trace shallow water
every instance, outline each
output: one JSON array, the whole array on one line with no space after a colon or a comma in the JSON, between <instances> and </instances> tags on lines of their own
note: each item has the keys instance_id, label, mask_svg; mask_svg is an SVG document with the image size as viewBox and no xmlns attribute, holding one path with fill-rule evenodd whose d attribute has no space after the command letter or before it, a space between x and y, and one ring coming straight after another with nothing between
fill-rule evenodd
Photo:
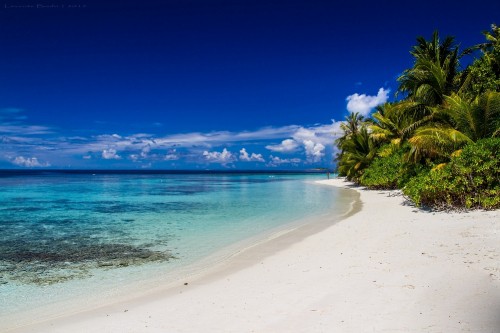
<instances>
[{"instance_id":1,"label":"shallow water","mask_svg":"<svg viewBox=\"0 0 500 333\"><path fill-rule=\"evenodd\" d=\"M313 180L324 179L325 175L311 174L114 174L91 174L34 173L30 174L0 174L0 296L1 300L0 317L57 302L98 293L110 296L119 286L160 274L167 279L170 274L230 245L313 215L319 215L348 210L337 189L311 184Z\"/></svg>"}]
</instances>

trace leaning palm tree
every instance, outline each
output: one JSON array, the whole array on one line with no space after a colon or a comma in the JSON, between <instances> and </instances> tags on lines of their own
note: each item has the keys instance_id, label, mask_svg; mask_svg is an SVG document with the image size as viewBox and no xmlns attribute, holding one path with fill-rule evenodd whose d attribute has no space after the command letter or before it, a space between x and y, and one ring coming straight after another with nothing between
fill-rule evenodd
<instances>
[{"instance_id":1,"label":"leaning palm tree","mask_svg":"<svg viewBox=\"0 0 500 333\"><path fill-rule=\"evenodd\" d=\"M402 142L408 139L412 132L415 128L424 124L426 119L420 121L414 120L418 117L414 114L418 112L419 103L408 101L400 101L393 103L386 103L377 107L376 112L372 115L373 119L373 123L369 127L373 138L382 143L389 143L398 145Z\"/></svg>"},{"instance_id":2,"label":"leaning palm tree","mask_svg":"<svg viewBox=\"0 0 500 333\"><path fill-rule=\"evenodd\" d=\"M434 160L441 158L442 159L448 159L452 153L462 148L465 144L473 142L471 139L459 131L449 126L438 124L422 127L418 129L413 137L408 140L411 148L407 156L408 160L414 162L418 162L425 158L430 158Z\"/></svg>"},{"instance_id":3,"label":"leaning palm tree","mask_svg":"<svg viewBox=\"0 0 500 333\"><path fill-rule=\"evenodd\" d=\"M382 105L376 106L376 112L371 115L374 121L369 127L371 131L372 138L381 143L386 143L399 144L401 140L402 135L400 126L400 114L394 111L396 110L395 103L389 103L389 102Z\"/></svg>"},{"instance_id":4,"label":"leaning palm tree","mask_svg":"<svg viewBox=\"0 0 500 333\"><path fill-rule=\"evenodd\" d=\"M500 28L496 24L492 24L491 27L491 31L483 31L483 35L485 36L486 42L478 44L468 48L464 51L465 54L469 54L477 50L481 50L483 53L492 52L495 47L496 46L500 45Z\"/></svg>"},{"instance_id":5,"label":"leaning palm tree","mask_svg":"<svg viewBox=\"0 0 500 333\"><path fill-rule=\"evenodd\" d=\"M443 106L434 108L434 112L433 117L435 122L417 129L412 137L408 140L411 146L410 156L414 160L418 160L424 157L434 157L449 158L452 153L458 150L468 143L474 142L483 138L496 137L500 136L500 92L487 92L475 98L471 103L457 94L453 94L445 97L445 103Z\"/></svg>"},{"instance_id":6,"label":"leaning palm tree","mask_svg":"<svg viewBox=\"0 0 500 333\"><path fill-rule=\"evenodd\" d=\"M449 117L449 123L454 127L469 137L473 142L483 138L495 137L500 135L500 93L489 91L478 96L470 103L457 94L452 94L452 96L446 97L446 104L442 112Z\"/></svg>"}]
</instances>

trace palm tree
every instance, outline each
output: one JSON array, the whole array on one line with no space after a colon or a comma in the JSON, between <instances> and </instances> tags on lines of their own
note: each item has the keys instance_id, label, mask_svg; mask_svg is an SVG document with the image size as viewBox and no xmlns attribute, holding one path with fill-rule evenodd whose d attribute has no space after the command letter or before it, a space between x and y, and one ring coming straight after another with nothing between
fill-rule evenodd
<instances>
[{"instance_id":1,"label":"palm tree","mask_svg":"<svg viewBox=\"0 0 500 333\"><path fill-rule=\"evenodd\" d=\"M481 49L484 55L478 59L461 74L461 83L453 85L445 79L447 69L455 57L453 53L448 53L449 61L439 62L444 65L441 69L437 68L437 62L433 64L435 70L429 70L419 78L420 73L415 68L432 69L426 65L427 60L423 61L417 59L415 67L408 71L408 76L403 79L403 83L413 82L422 83L424 78L435 78L434 82L429 80L418 87L413 96L418 96L418 100L426 100L421 97L435 93L440 97L441 103L427 104L426 109L430 112L415 127L415 132L409 140L411 146L410 157L415 161L425 157L449 159L451 153L458 150L468 143L474 142L482 138L499 136L500 110L500 99L498 91L500 91L500 28L492 24L492 32L484 32L487 42L465 50L463 54L468 54L475 50ZM428 47L422 46L423 40L419 41L418 52L411 53L427 59L439 59L435 56L436 50L436 34ZM446 45L451 45L451 41L447 41ZM427 54L421 50L428 50Z\"/></svg>"},{"instance_id":2,"label":"palm tree","mask_svg":"<svg viewBox=\"0 0 500 333\"><path fill-rule=\"evenodd\" d=\"M411 103L407 101L401 101L394 103L386 103L377 107L376 112L372 115L373 119L373 124L369 125L372 137L377 141L384 143L389 143L398 145L409 137L415 125L414 115L411 111L419 104L415 103Z\"/></svg>"},{"instance_id":3,"label":"palm tree","mask_svg":"<svg viewBox=\"0 0 500 333\"><path fill-rule=\"evenodd\" d=\"M447 36L441 44L437 30L433 34L432 38L429 42L422 37L417 37L417 44L410 53L414 56L415 62L413 67L404 71L401 76L397 79L400 84L398 92L407 95L407 100L418 104L412 106L417 117L415 121L419 120L431 113L428 107L439 105L444 101L444 96L449 94L456 88L457 82L457 75L459 64L459 57L458 46L454 45L454 37Z\"/></svg>"},{"instance_id":4,"label":"palm tree","mask_svg":"<svg viewBox=\"0 0 500 333\"><path fill-rule=\"evenodd\" d=\"M485 138L500 136L500 93L489 91L478 96L470 103L462 98L460 95L454 94L446 98L446 104L443 110L444 113L449 116L449 124L466 135L473 141Z\"/></svg>"},{"instance_id":5,"label":"palm tree","mask_svg":"<svg viewBox=\"0 0 500 333\"><path fill-rule=\"evenodd\" d=\"M484 35L487 41L486 42L475 45L464 50L464 54L469 54L477 50L481 50L484 53L492 52L495 47L496 46L500 45L500 28L496 24L492 24L491 27L491 32L489 31L483 31L483 35Z\"/></svg>"},{"instance_id":6,"label":"palm tree","mask_svg":"<svg viewBox=\"0 0 500 333\"><path fill-rule=\"evenodd\" d=\"M445 37L442 43L440 43L439 35L439 31L434 31L432 36L432 40L428 41L422 36L417 37L417 45L415 45L410 53L414 56L416 60L422 59L426 59L437 63L442 66L443 66L447 58L456 58L458 54L458 47L454 45L455 43L454 37L450 36Z\"/></svg>"},{"instance_id":7,"label":"palm tree","mask_svg":"<svg viewBox=\"0 0 500 333\"><path fill-rule=\"evenodd\" d=\"M349 180L353 180L357 181L363 173L363 171L370 163L376 155L378 146L374 139L371 136L368 130L367 126L361 126L356 133L351 135L348 139L344 140L339 146L341 152L336 159L338 160L337 169L339 175L346 176Z\"/></svg>"},{"instance_id":8,"label":"palm tree","mask_svg":"<svg viewBox=\"0 0 500 333\"><path fill-rule=\"evenodd\" d=\"M340 136L335 140L335 144L339 147L341 147L344 141L348 140L354 135L358 134L359 129L365 122L364 117L357 112L351 113L345 117L345 121L340 124L340 128L343 132L341 136Z\"/></svg>"},{"instance_id":9,"label":"palm tree","mask_svg":"<svg viewBox=\"0 0 500 333\"><path fill-rule=\"evenodd\" d=\"M500 91L500 27L498 27L493 23L491 27L491 32L485 30L483 33L487 42L476 45L465 50L464 53L469 54L477 50L482 50L482 56L474 61L462 74L462 85L460 89L460 93L472 99L481 94L489 90L494 91Z\"/></svg>"},{"instance_id":10,"label":"palm tree","mask_svg":"<svg viewBox=\"0 0 500 333\"><path fill-rule=\"evenodd\" d=\"M445 96L445 104L441 107L434 108L433 118L435 122L417 129L414 135L408 140L411 146L410 156L414 160L418 160L423 157L434 157L449 158L451 154L464 146L465 144L473 142L483 138L496 137L500 136L500 92L486 92L476 98L471 102L454 93L450 96Z\"/></svg>"},{"instance_id":11,"label":"palm tree","mask_svg":"<svg viewBox=\"0 0 500 333\"><path fill-rule=\"evenodd\" d=\"M346 120L340 126L346 135L356 134L363 123L364 121L364 117L357 112L354 112L345 117Z\"/></svg>"}]
</instances>

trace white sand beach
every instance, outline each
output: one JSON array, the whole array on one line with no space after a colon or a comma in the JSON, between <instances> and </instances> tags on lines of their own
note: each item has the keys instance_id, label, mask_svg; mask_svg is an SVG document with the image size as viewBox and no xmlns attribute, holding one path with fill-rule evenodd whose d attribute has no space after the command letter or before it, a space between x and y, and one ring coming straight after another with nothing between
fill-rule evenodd
<instances>
[{"instance_id":1,"label":"white sand beach","mask_svg":"<svg viewBox=\"0 0 500 333\"><path fill-rule=\"evenodd\" d=\"M32 326L21 327L15 332L121 332L387 332L500 332L500 215L498 211L478 211L466 213L438 213L422 211L406 203L404 198L395 191L369 191L354 187L360 194L362 206L360 211L321 231L304 237L297 237L290 245L282 246L292 235L283 235L233 258L229 262L205 275L179 282L178 286L166 290ZM324 185L350 187L341 178L319 182Z\"/></svg>"}]
</instances>

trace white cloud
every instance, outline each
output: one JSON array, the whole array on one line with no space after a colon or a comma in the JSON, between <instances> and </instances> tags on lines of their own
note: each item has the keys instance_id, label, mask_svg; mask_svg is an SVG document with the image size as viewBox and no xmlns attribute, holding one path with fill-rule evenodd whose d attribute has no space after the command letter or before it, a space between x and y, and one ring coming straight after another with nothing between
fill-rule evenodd
<instances>
[{"instance_id":1,"label":"white cloud","mask_svg":"<svg viewBox=\"0 0 500 333\"><path fill-rule=\"evenodd\" d=\"M250 158L248 153L245 148L243 148L240 150L240 154L239 159L242 161L250 161Z\"/></svg>"},{"instance_id":2,"label":"white cloud","mask_svg":"<svg viewBox=\"0 0 500 333\"><path fill-rule=\"evenodd\" d=\"M157 151L170 149L174 147L191 149L194 147L203 147L207 150L212 147L239 142L259 141L285 138L290 136L300 127L295 125L275 127L269 127L258 129L254 131L230 132L231 131L198 132L175 134L171 134L163 136L155 136L150 134L140 133L128 136L121 136L117 134L104 134L91 137L85 142L72 143L66 142L59 143L59 147L63 146L67 153L84 155L90 152L96 152L100 153L109 147L113 147L114 149L144 156L149 153L148 149ZM150 147L144 150L145 145Z\"/></svg>"},{"instance_id":3,"label":"white cloud","mask_svg":"<svg viewBox=\"0 0 500 333\"><path fill-rule=\"evenodd\" d=\"M380 88L376 96L372 96L361 94L356 93L347 97L346 99L347 103L347 110L351 113L357 112L361 115L366 116L370 113L372 109L381 104L385 103L388 99L389 89L386 90L382 88Z\"/></svg>"},{"instance_id":4,"label":"white cloud","mask_svg":"<svg viewBox=\"0 0 500 333\"><path fill-rule=\"evenodd\" d=\"M297 141L302 142L305 140L310 140L318 137L316 133L316 129L314 128L302 128L304 127L300 128L293 134L293 138Z\"/></svg>"},{"instance_id":5,"label":"white cloud","mask_svg":"<svg viewBox=\"0 0 500 333\"><path fill-rule=\"evenodd\" d=\"M269 127L263 128L253 131L231 132L229 131L216 131L205 133L198 132L179 134L174 134L155 139L156 143L161 146L170 146L174 145L182 147L189 147L196 145L207 147L211 147L217 145L237 142L241 142L259 140L264 140L279 139L284 137L288 137L297 130L300 126L294 125L289 126L275 127Z\"/></svg>"},{"instance_id":6,"label":"white cloud","mask_svg":"<svg viewBox=\"0 0 500 333\"><path fill-rule=\"evenodd\" d=\"M8 125L1 125L0 128L0 133L12 134L23 135L35 135L50 134L54 132L50 129L51 128L45 126L25 125L12 125L6 124Z\"/></svg>"},{"instance_id":7,"label":"white cloud","mask_svg":"<svg viewBox=\"0 0 500 333\"><path fill-rule=\"evenodd\" d=\"M26 144L28 145L33 144L37 142L37 140L31 137L13 136L3 136L0 140L2 143L9 144Z\"/></svg>"},{"instance_id":8,"label":"white cloud","mask_svg":"<svg viewBox=\"0 0 500 333\"><path fill-rule=\"evenodd\" d=\"M36 157L26 158L22 156L16 156L12 162L13 164L24 167L47 167L51 165L48 163L40 163Z\"/></svg>"},{"instance_id":9,"label":"white cloud","mask_svg":"<svg viewBox=\"0 0 500 333\"><path fill-rule=\"evenodd\" d=\"M179 160L180 158L177 154L173 153L169 153L164 156L164 160L170 161Z\"/></svg>"},{"instance_id":10,"label":"white cloud","mask_svg":"<svg viewBox=\"0 0 500 333\"><path fill-rule=\"evenodd\" d=\"M340 132L340 126L341 122L337 122L333 120L331 124L324 125L322 124L306 128L302 126L293 136L296 141L303 142L306 140L311 140L318 143L322 143L323 145L328 146L332 145L334 140Z\"/></svg>"},{"instance_id":11,"label":"white cloud","mask_svg":"<svg viewBox=\"0 0 500 333\"><path fill-rule=\"evenodd\" d=\"M55 133L48 127L44 126L33 125L27 124L27 118L24 114L24 110L17 108L0 108L0 134L21 136L24 135L30 136L51 134Z\"/></svg>"},{"instance_id":12,"label":"white cloud","mask_svg":"<svg viewBox=\"0 0 500 333\"><path fill-rule=\"evenodd\" d=\"M283 164L291 164L296 165L300 163L301 161L302 160L298 158L284 159L271 155L270 156L270 160L267 166L275 167L280 165Z\"/></svg>"},{"instance_id":13,"label":"white cloud","mask_svg":"<svg viewBox=\"0 0 500 333\"><path fill-rule=\"evenodd\" d=\"M118 155L116 150L112 148L108 148L110 149L104 149L102 152L102 158L107 159L120 159L122 158Z\"/></svg>"},{"instance_id":14,"label":"white cloud","mask_svg":"<svg viewBox=\"0 0 500 333\"><path fill-rule=\"evenodd\" d=\"M340 122L336 122L332 120L332 123L328 125L319 124L314 126L305 127L299 126L296 127L294 132L289 135L293 138L283 140L281 144L265 146L266 148L272 151L281 153L297 151L301 146L306 156L306 161L310 163L319 162L329 153L333 150L333 144L336 137L339 134ZM281 162L275 156L275 162L270 161L275 164L287 163L287 159L282 159Z\"/></svg>"},{"instance_id":15,"label":"white cloud","mask_svg":"<svg viewBox=\"0 0 500 333\"><path fill-rule=\"evenodd\" d=\"M287 153L296 151L299 146L299 145L295 140L291 139L284 139L280 144L274 145L267 145L265 148L272 151L276 152Z\"/></svg>"},{"instance_id":16,"label":"white cloud","mask_svg":"<svg viewBox=\"0 0 500 333\"><path fill-rule=\"evenodd\" d=\"M168 161L174 161L179 160L181 156L178 153L176 149L171 149L163 156L163 160Z\"/></svg>"},{"instance_id":17,"label":"white cloud","mask_svg":"<svg viewBox=\"0 0 500 333\"><path fill-rule=\"evenodd\" d=\"M305 150L308 161L313 162L319 162L325 154L324 152L325 148L325 146L324 145L320 143L316 143L311 140L305 140L304 143Z\"/></svg>"},{"instance_id":18,"label":"white cloud","mask_svg":"<svg viewBox=\"0 0 500 333\"><path fill-rule=\"evenodd\" d=\"M14 124L0 124L0 143L3 149L1 159L11 162L15 156L37 156L58 166L67 165L71 162L75 165L80 161L82 167L87 163L99 163L98 159L121 160L126 159L130 162L150 162L183 160L187 163L199 162L200 158L206 162L231 163L238 161L268 162L268 158L259 154L247 152L255 147L265 147L274 154L294 153L299 154L302 161L310 163L319 159L329 159L333 148L333 144L339 123L319 124L308 126L291 125L278 127L267 127L249 131L224 131L177 133L162 135L143 133L125 135L112 131L106 134L92 136L66 137L53 132L51 128L40 126L26 126L22 122ZM229 150L238 145L245 148L244 153L236 151L232 154ZM280 163L299 163L284 158ZM179 149L182 153L176 152L175 149ZM43 149L43 156L39 154Z\"/></svg>"},{"instance_id":19,"label":"white cloud","mask_svg":"<svg viewBox=\"0 0 500 333\"><path fill-rule=\"evenodd\" d=\"M269 127L252 131L233 132L225 131L202 133L198 132L179 134L174 134L158 137L151 134L140 133L128 136L121 136L117 134L106 134L90 137L85 140L71 140L67 138L59 138L50 140L45 144L57 146L59 153L64 152L69 155L77 155L102 154L106 150L105 155L113 158L108 147L121 152L136 155L138 159L154 158L153 150L158 153L162 150L170 151L173 147L183 148L198 154L200 149L210 151L208 148L240 142L254 142L259 143L276 139L282 140L281 144L267 145L267 149L279 152L290 152L298 150L306 137L315 141L321 140L322 145L333 143L331 125L323 125L308 127L290 125L275 128Z\"/></svg>"},{"instance_id":20,"label":"white cloud","mask_svg":"<svg viewBox=\"0 0 500 333\"><path fill-rule=\"evenodd\" d=\"M141 152L141 156L142 158L146 158L151 150L151 148L150 144L148 144L142 148Z\"/></svg>"},{"instance_id":21,"label":"white cloud","mask_svg":"<svg viewBox=\"0 0 500 333\"><path fill-rule=\"evenodd\" d=\"M262 155L253 153L250 156L244 147L240 151L239 160L242 161L251 162L249 161L263 162L265 161Z\"/></svg>"},{"instance_id":22,"label":"white cloud","mask_svg":"<svg viewBox=\"0 0 500 333\"><path fill-rule=\"evenodd\" d=\"M181 158L177 155L173 154L167 154L166 156L165 154L164 160L171 161L178 160Z\"/></svg>"},{"instance_id":23,"label":"white cloud","mask_svg":"<svg viewBox=\"0 0 500 333\"><path fill-rule=\"evenodd\" d=\"M235 158L231 152L229 152L225 147L222 152L212 151L214 152L205 151L204 150L203 155L207 161L217 163L226 164L234 161Z\"/></svg>"}]
</instances>

